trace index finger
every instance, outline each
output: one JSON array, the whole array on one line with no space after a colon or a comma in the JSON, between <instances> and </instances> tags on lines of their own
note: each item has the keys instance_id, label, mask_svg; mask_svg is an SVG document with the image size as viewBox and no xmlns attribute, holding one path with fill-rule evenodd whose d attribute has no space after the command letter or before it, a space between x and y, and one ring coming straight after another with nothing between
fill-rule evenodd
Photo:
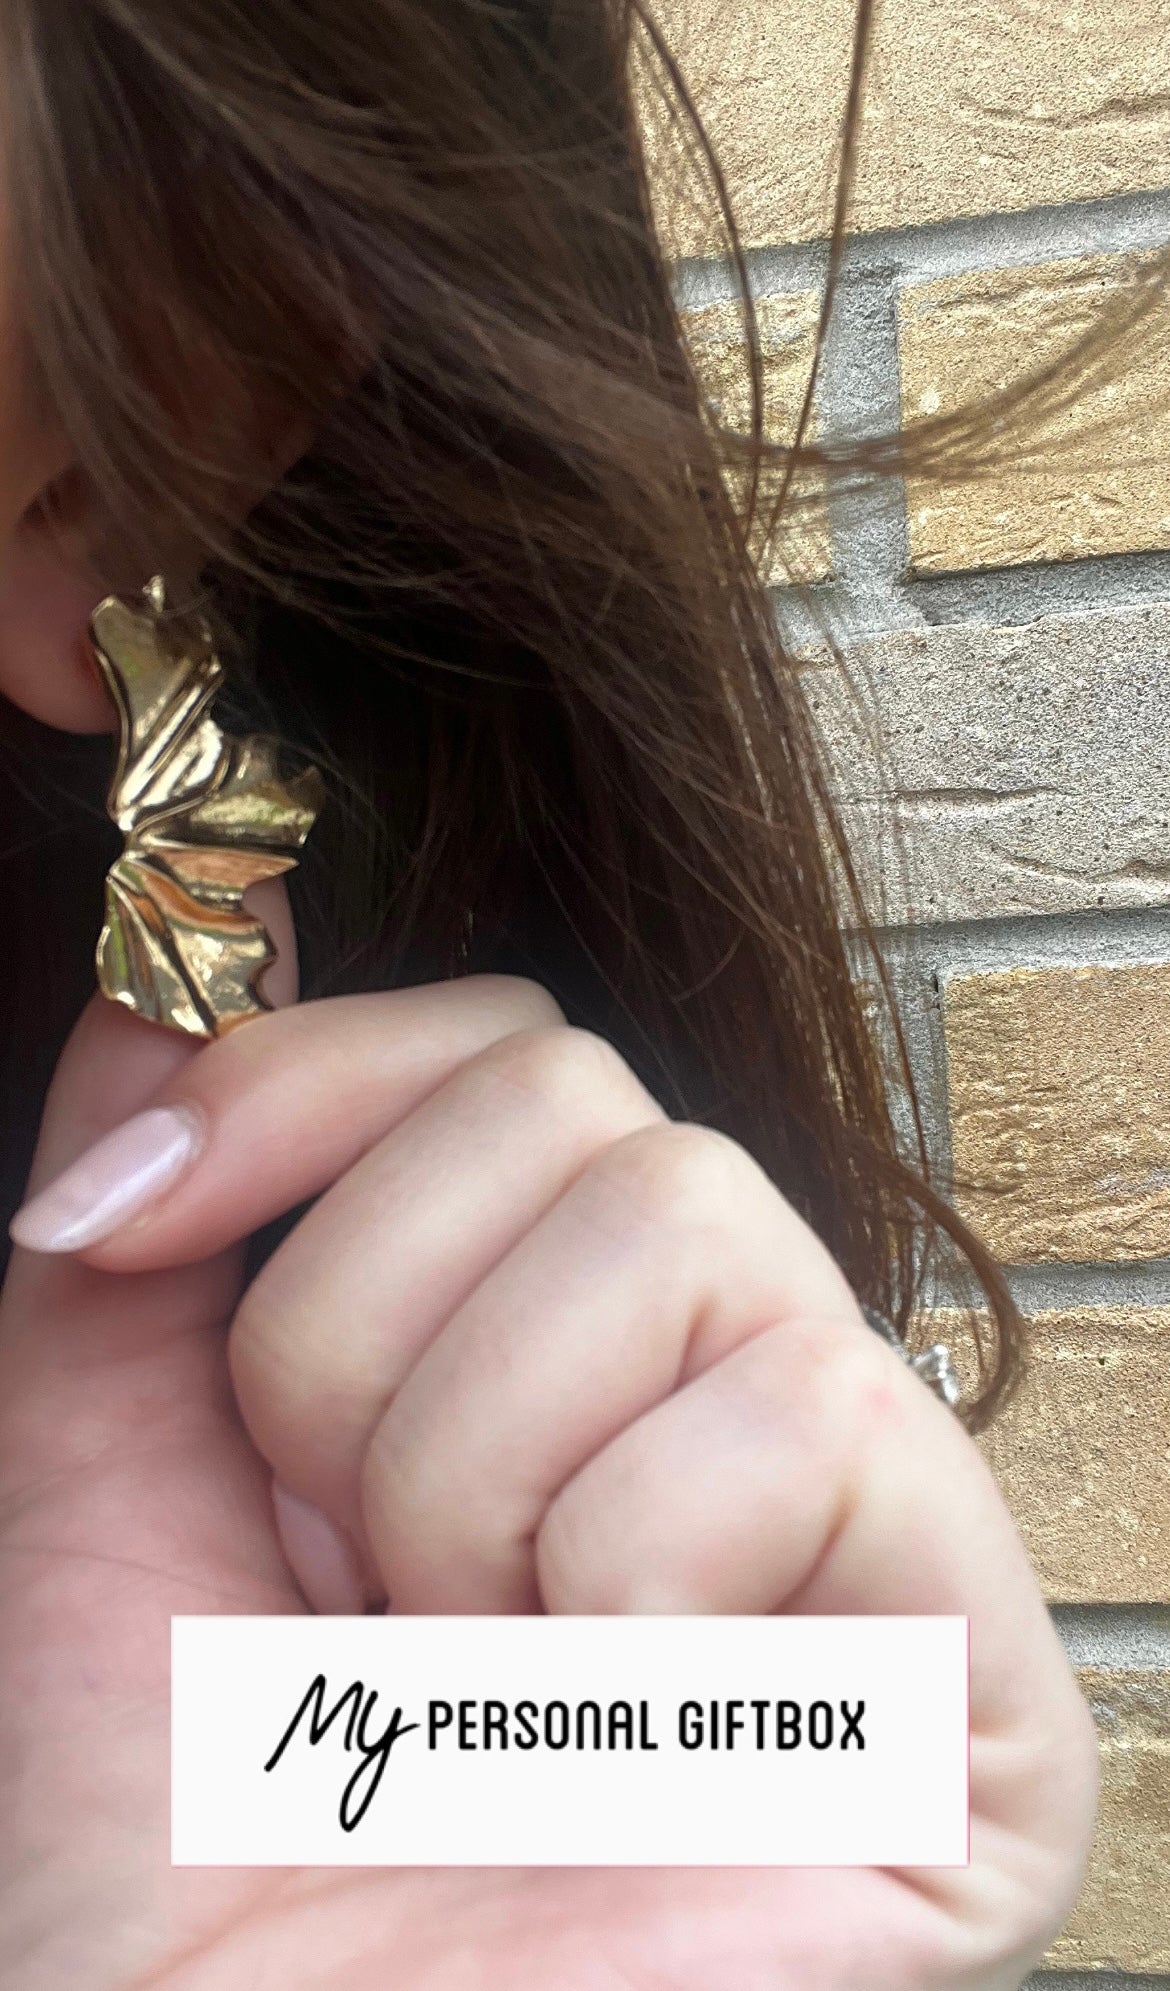
<instances>
[{"instance_id":1,"label":"index finger","mask_svg":"<svg viewBox=\"0 0 1170 1991\"><path fill-rule=\"evenodd\" d=\"M165 1136L172 1117L194 1135L189 1156L137 1214L126 1213L111 1234L89 1244L47 1243L37 1234L37 1214L27 1208L14 1219L12 1236L36 1250L73 1249L89 1264L107 1271L144 1271L176 1266L209 1258L326 1188L467 1059L505 1035L533 1026L563 1022L562 1012L546 991L519 978L481 976L432 986L335 998L277 1010L216 1040L187 1061L149 1100L146 1139ZM76 1162L78 1189L91 1196L101 1185L102 1156L92 1148ZM112 1159L137 1149L131 1122L110 1134ZM68 1206L71 1180L62 1176L48 1193Z\"/></svg>"}]
</instances>

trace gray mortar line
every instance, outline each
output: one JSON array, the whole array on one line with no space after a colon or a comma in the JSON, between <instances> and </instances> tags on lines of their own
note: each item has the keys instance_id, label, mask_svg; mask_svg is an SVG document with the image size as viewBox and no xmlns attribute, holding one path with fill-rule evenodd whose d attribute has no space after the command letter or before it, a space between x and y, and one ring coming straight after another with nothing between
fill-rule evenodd
<instances>
[{"instance_id":1,"label":"gray mortar line","mask_svg":"<svg viewBox=\"0 0 1170 1991\"><path fill-rule=\"evenodd\" d=\"M886 927L880 931L879 942L890 965L912 952L944 981L960 976L1025 967L1124 967L1170 963L1170 907L1137 907L1076 913L1032 914L975 921L919 925L909 928Z\"/></svg>"},{"instance_id":2,"label":"gray mortar line","mask_svg":"<svg viewBox=\"0 0 1170 1991\"><path fill-rule=\"evenodd\" d=\"M1047 615L1102 612L1170 601L1170 551L1152 550L953 573L919 574L906 578L895 591L903 613L909 607L920 624L984 623L1000 626L1027 623Z\"/></svg>"},{"instance_id":3,"label":"gray mortar line","mask_svg":"<svg viewBox=\"0 0 1170 1991\"><path fill-rule=\"evenodd\" d=\"M1088 1972L1043 1971L1034 1974L1027 1979L1021 1991L1166 1991L1170 1984L1170 1975L1129 1974L1108 1970Z\"/></svg>"},{"instance_id":4,"label":"gray mortar line","mask_svg":"<svg viewBox=\"0 0 1170 1991\"><path fill-rule=\"evenodd\" d=\"M835 579L833 605L841 636L855 640L859 629L922 626L922 611L902 596L898 585L907 567L909 554L906 496L902 478L894 474L861 480L829 473L828 513ZM897 430L900 422L900 393L895 290L888 276L874 273L844 285L828 326L818 391L818 437L828 443L852 445L871 435Z\"/></svg>"},{"instance_id":5,"label":"gray mortar line","mask_svg":"<svg viewBox=\"0 0 1170 1991\"><path fill-rule=\"evenodd\" d=\"M899 629L946 625L1021 626L1047 616L1101 613L1170 603L1170 551L1152 550L934 575L907 575L905 511L893 524L881 520L880 492L862 494L851 544L844 541L845 516L833 520L834 554L840 568L852 575L796 590L777 589L775 598L778 626L792 649L806 650L824 642L827 632L840 648ZM890 476L887 496L894 505L902 505L902 480Z\"/></svg>"},{"instance_id":6,"label":"gray mortar line","mask_svg":"<svg viewBox=\"0 0 1170 1991\"><path fill-rule=\"evenodd\" d=\"M1170 1258L1148 1260L1086 1261L1002 1266L1012 1296L1025 1318L1049 1312L1089 1312L1099 1309L1125 1307L1170 1309ZM940 1307L964 1306L970 1297L967 1289L940 1276L929 1293L929 1305Z\"/></svg>"},{"instance_id":7,"label":"gray mortar line","mask_svg":"<svg viewBox=\"0 0 1170 1991\"><path fill-rule=\"evenodd\" d=\"M901 590L909 559L907 507L903 480L896 473L861 480L829 470L827 510L835 578L797 591L777 590L774 595L779 629L793 648L806 648L828 637L845 648L862 637L900 628L923 628L925 620L921 607ZM822 355L817 394L817 439L848 446L871 435L896 431L901 421L895 287L888 273L872 272L845 283L837 297Z\"/></svg>"},{"instance_id":8,"label":"gray mortar line","mask_svg":"<svg viewBox=\"0 0 1170 1991\"><path fill-rule=\"evenodd\" d=\"M848 239L841 265L843 278L884 273L900 283L918 283L989 268L1025 265L1086 255L1118 254L1162 247L1170 240L1170 189L1157 189L1092 201L1047 204L1009 212L925 222L853 235ZM754 248L744 252L749 281L756 296L821 288L829 259L826 240ZM733 299L738 292L734 270L728 258L680 260L673 268L674 293L682 309Z\"/></svg>"},{"instance_id":9,"label":"gray mortar line","mask_svg":"<svg viewBox=\"0 0 1170 1991\"><path fill-rule=\"evenodd\" d=\"M1077 1666L1094 1666L1122 1671L1170 1669L1170 1605L1080 1604L1050 1606L1050 1612L1070 1661Z\"/></svg>"},{"instance_id":10,"label":"gray mortar line","mask_svg":"<svg viewBox=\"0 0 1170 1991\"><path fill-rule=\"evenodd\" d=\"M1053 1311L1110 1307L1170 1308L1170 1257L1143 1261L1073 1262L1005 1267L1013 1297L1024 1315Z\"/></svg>"}]
</instances>

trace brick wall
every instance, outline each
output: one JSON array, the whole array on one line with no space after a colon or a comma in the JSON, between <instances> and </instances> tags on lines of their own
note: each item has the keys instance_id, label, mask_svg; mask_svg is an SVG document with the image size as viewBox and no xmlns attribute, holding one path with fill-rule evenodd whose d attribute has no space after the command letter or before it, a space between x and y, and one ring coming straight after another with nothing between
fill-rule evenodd
<instances>
[{"instance_id":1,"label":"brick wall","mask_svg":"<svg viewBox=\"0 0 1170 1991\"><path fill-rule=\"evenodd\" d=\"M1035 1983L1075 1991L1170 1986L1170 340L1164 320L1114 382L1094 388L1080 416L1113 427L988 480L828 493L771 573L783 627L810 652L806 678L833 761L837 788L898 978L938 1162L953 1172L959 1204L1001 1255L1030 1326L1030 1370L1021 1395L984 1441L1100 1723L1104 1792L1096 1853L1083 1898ZM979 397L1067 347L1140 258L1170 243L1170 0L899 0L879 18L846 274L815 415L821 435L856 438ZM783 438L808 375L852 19L852 0L660 0L658 12L728 171L762 317L769 428ZM712 396L730 413L747 406L733 294L702 200L671 213L678 289ZM814 645L824 621L848 645L851 689Z\"/></svg>"}]
</instances>

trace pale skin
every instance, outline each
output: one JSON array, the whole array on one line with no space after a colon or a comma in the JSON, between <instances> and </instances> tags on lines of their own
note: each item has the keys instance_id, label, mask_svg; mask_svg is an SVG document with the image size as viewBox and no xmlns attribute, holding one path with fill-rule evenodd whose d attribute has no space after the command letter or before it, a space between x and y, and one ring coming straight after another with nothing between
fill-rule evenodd
<instances>
[{"instance_id":1,"label":"pale skin","mask_svg":"<svg viewBox=\"0 0 1170 1991\"><path fill-rule=\"evenodd\" d=\"M80 1251L17 1249L0 1304L0 1979L29 1991L255 1991L258 1985L412 1991L1014 1991L1069 1912L1083 1871L1096 1791L1093 1729L1012 1524L977 1450L956 1420L865 1325L844 1279L820 1244L744 1150L702 1128L671 1122L607 1043L570 1027L542 988L502 977L296 1005L294 937L279 887L261 903L280 944L270 1014L200 1049L95 997L76 1025L48 1099L30 1194L145 1106L188 1108L203 1145L184 1173L112 1234ZM949 1870L171 1871L168 1862L168 1637L171 1612L299 1613L388 1597L401 1612L967 1613L972 1621L972 1864ZM29 411L11 300L0 312L6 371L0 443L0 690L51 723L98 731L111 721L82 639L93 600L31 523L28 505L69 460L51 422ZM319 1199L242 1292L242 1240L310 1196Z\"/></svg>"}]
</instances>

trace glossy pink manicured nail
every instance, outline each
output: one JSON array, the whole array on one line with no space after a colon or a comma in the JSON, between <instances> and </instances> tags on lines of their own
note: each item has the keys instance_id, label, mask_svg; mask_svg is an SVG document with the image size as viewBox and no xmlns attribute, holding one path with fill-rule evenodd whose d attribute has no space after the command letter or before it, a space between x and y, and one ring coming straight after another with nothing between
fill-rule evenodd
<instances>
[{"instance_id":1,"label":"glossy pink manicured nail","mask_svg":"<svg viewBox=\"0 0 1170 1991\"><path fill-rule=\"evenodd\" d=\"M272 1493L277 1530L287 1562L305 1597L318 1614L357 1615L364 1613L365 1595L355 1556L345 1539L321 1510L295 1496L274 1479Z\"/></svg>"},{"instance_id":2,"label":"glossy pink manicured nail","mask_svg":"<svg viewBox=\"0 0 1170 1991\"><path fill-rule=\"evenodd\" d=\"M31 1198L13 1217L9 1233L17 1245L41 1253L64 1253L78 1250L107 1238L176 1181L199 1153L203 1133L195 1112L179 1107L161 1107L144 1110L106 1135L53 1181Z\"/></svg>"}]
</instances>

